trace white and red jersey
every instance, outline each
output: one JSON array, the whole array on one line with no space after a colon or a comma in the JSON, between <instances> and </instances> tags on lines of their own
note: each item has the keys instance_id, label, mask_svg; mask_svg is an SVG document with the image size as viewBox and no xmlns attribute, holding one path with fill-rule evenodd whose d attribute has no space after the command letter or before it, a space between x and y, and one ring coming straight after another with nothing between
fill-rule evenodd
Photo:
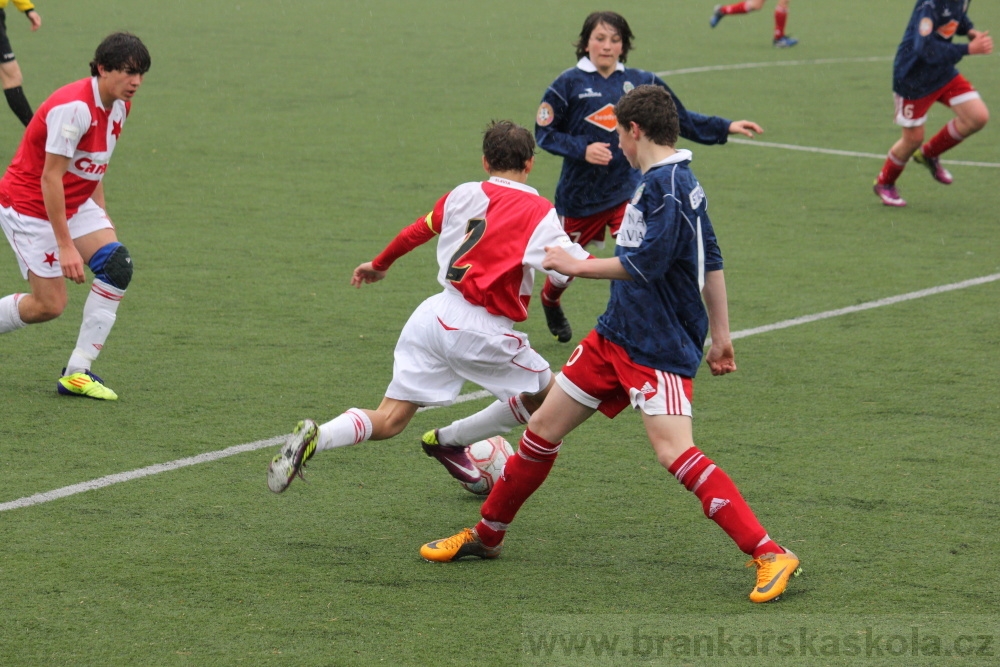
<instances>
[{"instance_id":1,"label":"white and red jersey","mask_svg":"<svg viewBox=\"0 0 1000 667\"><path fill-rule=\"evenodd\" d=\"M563 284L568 280L564 275L541 268L546 246L562 246L574 257L587 258L590 254L566 235L551 202L540 196L534 188L494 176L485 182L473 182L460 185L440 199L430 213L403 230L373 262L375 269L386 270L396 258L439 234L437 256L440 267L437 280L449 291L457 292L469 303L485 308L488 312L518 322L526 320L533 287L535 269L542 270Z\"/></svg>"},{"instance_id":2,"label":"white and red jersey","mask_svg":"<svg viewBox=\"0 0 1000 667\"><path fill-rule=\"evenodd\" d=\"M46 153L72 158L63 179L67 217L71 217L94 192L102 178L130 110L130 102L116 100L110 109L105 109L100 99L97 78L92 77L69 84L55 91L39 108L26 129L18 150L0 182L0 205L11 207L19 213L48 220L41 189L41 179Z\"/></svg>"}]
</instances>

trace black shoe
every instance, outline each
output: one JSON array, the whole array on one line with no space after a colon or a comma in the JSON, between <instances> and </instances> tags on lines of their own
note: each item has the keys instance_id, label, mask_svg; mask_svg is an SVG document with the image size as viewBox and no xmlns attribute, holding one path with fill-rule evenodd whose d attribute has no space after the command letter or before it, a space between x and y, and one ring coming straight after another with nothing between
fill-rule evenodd
<instances>
[{"instance_id":1,"label":"black shoe","mask_svg":"<svg viewBox=\"0 0 1000 667\"><path fill-rule=\"evenodd\" d=\"M572 329L562 310L561 305L549 306L543 304L543 309L545 313L548 329L557 340L562 343L569 342L572 337Z\"/></svg>"}]
</instances>

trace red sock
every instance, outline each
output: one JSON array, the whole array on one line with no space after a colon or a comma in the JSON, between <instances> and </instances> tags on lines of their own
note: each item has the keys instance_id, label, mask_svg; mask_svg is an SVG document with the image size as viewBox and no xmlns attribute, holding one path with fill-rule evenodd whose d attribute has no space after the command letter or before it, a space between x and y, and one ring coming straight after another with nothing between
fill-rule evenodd
<instances>
[{"instance_id":1,"label":"red sock","mask_svg":"<svg viewBox=\"0 0 1000 667\"><path fill-rule=\"evenodd\" d=\"M517 512L530 495L539 488L546 478L553 465L561 443L550 443L526 429L515 455L508 459L504 471L481 508L482 521L478 523L475 529L481 540L488 546L494 546L502 541L508 525L512 522Z\"/></svg>"},{"instance_id":2,"label":"red sock","mask_svg":"<svg viewBox=\"0 0 1000 667\"><path fill-rule=\"evenodd\" d=\"M774 39L777 40L784 36L787 19L787 8L778 6L775 10L774 15L775 26L774 33Z\"/></svg>"},{"instance_id":3,"label":"red sock","mask_svg":"<svg viewBox=\"0 0 1000 667\"><path fill-rule=\"evenodd\" d=\"M955 120L952 119L929 141L923 145L922 150L924 157L933 158L956 146L965 139L957 130L955 126Z\"/></svg>"},{"instance_id":4,"label":"red sock","mask_svg":"<svg viewBox=\"0 0 1000 667\"><path fill-rule=\"evenodd\" d=\"M557 287L548 276L547 276L541 293L541 299L544 306L559 306L561 296L568 287L568 285L561 287Z\"/></svg>"},{"instance_id":5,"label":"red sock","mask_svg":"<svg viewBox=\"0 0 1000 667\"><path fill-rule=\"evenodd\" d=\"M724 15L742 14L750 12L746 2L737 3L721 7L718 11Z\"/></svg>"},{"instance_id":6,"label":"red sock","mask_svg":"<svg viewBox=\"0 0 1000 667\"><path fill-rule=\"evenodd\" d=\"M906 161L901 161L894 155L890 151L884 164L882 169L877 178L877 183L881 185L894 185L898 178L905 168Z\"/></svg>"},{"instance_id":7,"label":"red sock","mask_svg":"<svg viewBox=\"0 0 1000 667\"><path fill-rule=\"evenodd\" d=\"M687 449L668 469L684 486L701 500L705 515L717 523L731 538L743 552L757 557L768 552L783 553L782 549L768 536L730 478L696 447Z\"/></svg>"}]
</instances>

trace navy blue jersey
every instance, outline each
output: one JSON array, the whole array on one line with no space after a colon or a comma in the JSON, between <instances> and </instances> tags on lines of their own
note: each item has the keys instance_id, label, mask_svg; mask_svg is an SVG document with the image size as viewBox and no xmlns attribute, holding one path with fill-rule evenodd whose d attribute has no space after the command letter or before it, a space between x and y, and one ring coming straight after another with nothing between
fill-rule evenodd
<instances>
[{"instance_id":1,"label":"navy blue jersey","mask_svg":"<svg viewBox=\"0 0 1000 667\"><path fill-rule=\"evenodd\" d=\"M653 73L620 65L606 80L587 57L583 57L575 67L565 71L546 90L536 118L535 135L537 144L546 151L565 158L555 194L555 207L560 216L583 217L605 211L626 201L639 182L639 172L631 168L618 146L614 106L625 93L637 86L645 84L659 85L671 93L678 110L681 137L703 144L724 144L727 140L730 121L720 117L703 115L688 111L669 87ZM585 162L586 146L596 142L609 143L613 158L606 167Z\"/></svg>"},{"instance_id":2,"label":"navy blue jersey","mask_svg":"<svg viewBox=\"0 0 1000 667\"><path fill-rule=\"evenodd\" d=\"M955 44L951 42L955 35L966 35L974 27L967 15L970 0L918 0L896 54L893 72L893 91L907 100L920 99L943 87L959 73L955 66L969 52L967 43Z\"/></svg>"},{"instance_id":3,"label":"navy blue jersey","mask_svg":"<svg viewBox=\"0 0 1000 667\"><path fill-rule=\"evenodd\" d=\"M637 364L693 378L701 361L709 323L701 292L706 272L723 269L723 260L707 210L705 193L690 169L691 151L679 150L675 155L651 168L644 174L629 204L616 241L616 255L633 280L612 280L610 300L596 327L598 333L625 349L631 359Z\"/></svg>"}]
</instances>

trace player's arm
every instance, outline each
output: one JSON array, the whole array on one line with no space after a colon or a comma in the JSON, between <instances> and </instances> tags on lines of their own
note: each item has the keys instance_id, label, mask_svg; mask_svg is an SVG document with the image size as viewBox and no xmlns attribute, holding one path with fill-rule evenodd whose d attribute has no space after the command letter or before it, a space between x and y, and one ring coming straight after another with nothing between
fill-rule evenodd
<instances>
[{"instance_id":1,"label":"player's arm","mask_svg":"<svg viewBox=\"0 0 1000 667\"><path fill-rule=\"evenodd\" d=\"M618 257L604 258L580 258L572 256L562 246L549 246L545 248L546 254L542 264L545 269L553 270L565 276L595 279L607 279L632 280L631 276L624 268Z\"/></svg>"},{"instance_id":2,"label":"player's arm","mask_svg":"<svg viewBox=\"0 0 1000 667\"><path fill-rule=\"evenodd\" d=\"M725 118L716 116L708 116L687 110L674 91L661 79L654 75L652 83L666 89L671 95L677 108L680 132L680 136L693 142L709 145L726 143L733 125L737 125L739 133L744 133L742 123L747 123L751 121L731 121ZM759 130L759 126L754 123L753 126Z\"/></svg>"},{"instance_id":3,"label":"player's arm","mask_svg":"<svg viewBox=\"0 0 1000 667\"><path fill-rule=\"evenodd\" d=\"M58 245L59 259L63 275L67 278L79 284L84 281L83 260L72 239L68 227L63 179L68 170L71 158L46 152L41 181L41 188L45 209Z\"/></svg>"},{"instance_id":4,"label":"player's arm","mask_svg":"<svg viewBox=\"0 0 1000 667\"><path fill-rule=\"evenodd\" d=\"M24 13L32 25L31 30L34 31L38 29L41 25L41 17L37 12L33 4L30 0L13 0L13 3L18 10Z\"/></svg>"},{"instance_id":5,"label":"player's arm","mask_svg":"<svg viewBox=\"0 0 1000 667\"><path fill-rule=\"evenodd\" d=\"M373 261L363 263L354 269L352 274L351 285L360 288L362 284L368 284L384 279L390 266L400 257L430 240L440 233L443 214L444 203L447 198L447 194L440 199L431 212L403 228Z\"/></svg>"},{"instance_id":6,"label":"player's arm","mask_svg":"<svg viewBox=\"0 0 1000 667\"><path fill-rule=\"evenodd\" d=\"M569 105L566 99L567 92L564 87L560 87L558 79L547 90L536 114L535 139L538 146L548 152L561 157L582 160L586 159L589 140L587 136L570 134L567 130L569 122Z\"/></svg>"},{"instance_id":7,"label":"player's arm","mask_svg":"<svg viewBox=\"0 0 1000 667\"><path fill-rule=\"evenodd\" d=\"M969 54L971 43L953 43L940 36L934 28L934 13L932 4L928 3L917 9L917 28L914 32L909 45L911 50L919 55L921 59L930 64L956 64L965 56Z\"/></svg>"},{"instance_id":8,"label":"player's arm","mask_svg":"<svg viewBox=\"0 0 1000 667\"><path fill-rule=\"evenodd\" d=\"M559 249L567 258L584 260L591 257L590 253L579 245L571 240L564 230L554 208L551 208L536 227L526 246L525 253L522 259L523 264L544 272L550 277L553 283L560 287L565 286L569 281L569 277L557 269L547 266L546 262L550 249Z\"/></svg>"},{"instance_id":9,"label":"player's arm","mask_svg":"<svg viewBox=\"0 0 1000 667\"><path fill-rule=\"evenodd\" d=\"M980 31L973 29L969 29L968 34L970 41L967 46L970 55L990 55L993 51L993 41L988 31Z\"/></svg>"},{"instance_id":10,"label":"player's arm","mask_svg":"<svg viewBox=\"0 0 1000 667\"><path fill-rule=\"evenodd\" d=\"M723 375L736 370L733 347L730 334L727 296L723 270L716 270L705 273L705 284L702 290L702 294L708 312L711 342L710 349L706 356L706 360L713 375Z\"/></svg>"}]
</instances>

